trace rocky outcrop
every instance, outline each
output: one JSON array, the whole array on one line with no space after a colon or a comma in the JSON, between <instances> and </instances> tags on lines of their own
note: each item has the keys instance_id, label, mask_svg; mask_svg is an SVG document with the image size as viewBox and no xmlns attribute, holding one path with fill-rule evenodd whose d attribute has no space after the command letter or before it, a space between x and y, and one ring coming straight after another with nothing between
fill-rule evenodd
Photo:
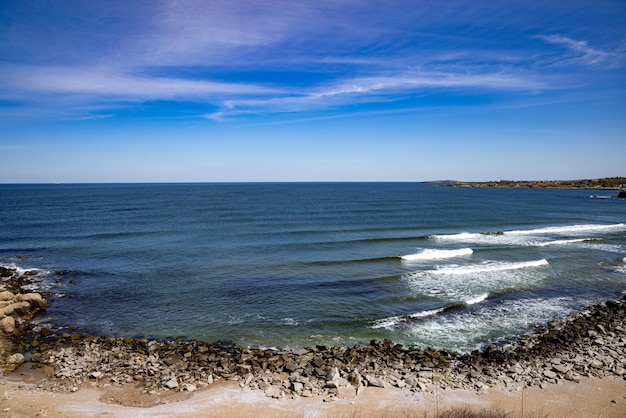
<instances>
[{"instance_id":1,"label":"rocky outcrop","mask_svg":"<svg viewBox=\"0 0 626 418\"><path fill-rule=\"evenodd\" d=\"M20 341L28 327L30 319L39 311L46 308L47 302L40 293L22 292L22 286L32 283L35 272L31 271L20 273L16 270L0 267L0 309L0 368L10 372L25 361L23 355L20 351Z\"/></svg>"},{"instance_id":2,"label":"rocky outcrop","mask_svg":"<svg viewBox=\"0 0 626 418\"><path fill-rule=\"evenodd\" d=\"M525 336L506 347L490 347L482 351L464 354L402 346L389 340L373 340L368 344L348 347L323 345L291 351L238 347L228 342L210 343L178 339L165 341L115 337L84 336L80 333L31 326L26 333L24 319L13 311L10 317L14 319L24 349L32 352L32 367L47 367L53 376L39 384L41 388L56 391L76 391L83 385L100 387L138 385L147 393L154 394L165 391L196 391L220 379L237 381L242 389L262 390L268 397L320 397L326 400L358 396L363 387L387 388L395 387L414 392L435 391L440 389L455 388L483 391L495 386L518 390L528 386L544 385L565 380L577 382L584 376L626 378L626 332L625 327L626 301L620 300L590 307L578 315L551 322L532 335ZM38 296L15 296L20 293L11 288L12 296L7 294L7 306L26 301L33 310L41 305ZM22 354L13 352L5 361L13 365L24 361ZM10 331L12 321L5 316L0 324Z\"/></svg>"}]
</instances>

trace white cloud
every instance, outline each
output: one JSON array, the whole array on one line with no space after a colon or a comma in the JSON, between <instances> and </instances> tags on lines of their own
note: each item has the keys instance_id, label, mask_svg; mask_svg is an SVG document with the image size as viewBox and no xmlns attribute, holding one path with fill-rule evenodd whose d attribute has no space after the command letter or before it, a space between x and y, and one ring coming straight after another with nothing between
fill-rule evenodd
<instances>
[{"instance_id":1,"label":"white cloud","mask_svg":"<svg viewBox=\"0 0 626 418\"><path fill-rule=\"evenodd\" d=\"M80 68L17 66L4 66L3 71L2 90L17 95L27 93L89 96L93 99L118 99L124 101L173 100L198 100L210 102L221 96L251 95L277 93L274 89L247 83L228 83L178 78L140 76L129 74L110 68Z\"/></svg>"},{"instance_id":2,"label":"white cloud","mask_svg":"<svg viewBox=\"0 0 626 418\"><path fill-rule=\"evenodd\" d=\"M564 47L568 52L566 56L559 63L572 64L580 64L590 66L609 65L613 65L617 54L590 47L586 41L579 41L560 35L543 35L543 36L538 37L546 42Z\"/></svg>"},{"instance_id":3,"label":"white cloud","mask_svg":"<svg viewBox=\"0 0 626 418\"><path fill-rule=\"evenodd\" d=\"M230 116L246 114L259 114L279 112L299 112L324 109L355 104L384 102L397 100L420 91L430 89L474 89L498 91L522 90L532 92L552 88L547 82L517 75L500 73L488 74L439 73L421 73L396 76L376 76L351 79L316 87L289 95L278 95L264 98L246 99L234 99L223 102L219 111L205 116L210 119L222 120Z\"/></svg>"}]
</instances>

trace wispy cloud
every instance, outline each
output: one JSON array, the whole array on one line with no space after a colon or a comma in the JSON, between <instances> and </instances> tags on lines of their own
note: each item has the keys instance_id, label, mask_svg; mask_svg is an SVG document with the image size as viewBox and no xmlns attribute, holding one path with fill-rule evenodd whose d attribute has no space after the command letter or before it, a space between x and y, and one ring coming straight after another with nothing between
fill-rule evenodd
<instances>
[{"instance_id":1,"label":"wispy cloud","mask_svg":"<svg viewBox=\"0 0 626 418\"><path fill-rule=\"evenodd\" d=\"M543 35L538 37L548 43L563 47L566 51L565 55L558 59L557 62L562 65L578 64L588 66L611 66L615 65L619 55L615 53L601 50L590 46L587 41L578 41L562 35Z\"/></svg>"},{"instance_id":2,"label":"wispy cloud","mask_svg":"<svg viewBox=\"0 0 626 418\"><path fill-rule=\"evenodd\" d=\"M387 75L344 80L338 83L318 87L295 94L253 99L235 99L224 102L219 111L206 115L208 119L223 120L229 116L235 116L245 114L259 114L281 112L298 112L325 109L362 103L376 103L399 100L417 92L432 89L475 89L497 91L513 91L517 90L534 91L553 88L547 82L519 75L500 73L484 74L440 73L414 73L395 76Z\"/></svg>"}]
</instances>

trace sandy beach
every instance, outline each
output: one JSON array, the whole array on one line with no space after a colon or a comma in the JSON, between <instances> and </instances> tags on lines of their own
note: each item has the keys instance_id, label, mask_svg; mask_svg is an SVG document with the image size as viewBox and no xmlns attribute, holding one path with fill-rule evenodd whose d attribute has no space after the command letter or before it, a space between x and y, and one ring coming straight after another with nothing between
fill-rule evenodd
<instances>
[{"instance_id":1,"label":"sandy beach","mask_svg":"<svg viewBox=\"0 0 626 418\"><path fill-rule=\"evenodd\" d=\"M511 391L504 388L491 388L485 391L453 390L444 390L437 392L414 393L396 388L365 388L361 394L327 403L320 398L295 398L272 399L265 396L262 391L241 388L234 382L217 383L209 388L194 393L172 392L156 397L144 394L137 388L93 388L88 385L73 393L56 393L39 390L36 386L38 377L34 373L19 372L0 378L0 417L152 417L249 417L389 417L396 416L435 417L439 413L455 408L469 408L474 411L493 410L507 413L511 416L542 417L605 417L623 417L626 412L626 386L622 379L601 380L596 378L585 378L579 383L565 381L540 387L527 388L520 391Z\"/></svg>"}]
</instances>

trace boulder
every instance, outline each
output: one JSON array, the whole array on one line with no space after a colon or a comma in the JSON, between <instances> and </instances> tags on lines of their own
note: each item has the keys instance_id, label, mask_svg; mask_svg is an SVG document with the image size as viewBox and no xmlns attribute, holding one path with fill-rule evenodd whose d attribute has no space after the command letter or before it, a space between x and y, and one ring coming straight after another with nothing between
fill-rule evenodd
<instances>
[{"instance_id":1,"label":"boulder","mask_svg":"<svg viewBox=\"0 0 626 418\"><path fill-rule=\"evenodd\" d=\"M1 292L0 293L0 301L7 301L12 300L16 297L15 296L12 292L8 291L3 291Z\"/></svg>"},{"instance_id":2,"label":"boulder","mask_svg":"<svg viewBox=\"0 0 626 418\"><path fill-rule=\"evenodd\" d=\"M7 358L7 362L9 365L13 365L18 366L24 363L25 362L25 358L23 354L19 353L15 353Z\"/></svg>"},{"instance_id":3,"label":"boulder","mask_svg":"<svg viewBox=\"0 0 626 418\"><path fill-rule=\"evenodd\" d=\"M14 332L15 328L15 320L13 317L9 316L4 318L0 320L0 331L4 332L6 334L11 334Z\"/></svg>"},{"instance_id":4,"label":"boulder","mask_svg":"<svg viewBox=\"0 0 626 418\"><path fill-rule=\"evenodd\" d=\"M18 296L18 300L26 302L29 302L30 304L42 307L46 305L46 302L42 295L38 293L25 293L27 294L22 294Z\"/></svg>"}]
</instances>

